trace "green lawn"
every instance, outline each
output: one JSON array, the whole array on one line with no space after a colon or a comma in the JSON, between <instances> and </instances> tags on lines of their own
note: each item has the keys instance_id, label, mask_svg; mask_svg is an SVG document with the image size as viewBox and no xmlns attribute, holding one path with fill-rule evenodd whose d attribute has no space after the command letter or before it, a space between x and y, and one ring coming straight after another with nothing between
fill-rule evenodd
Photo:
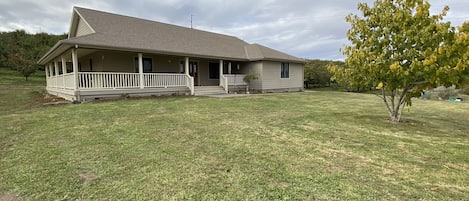
<instances>
[{"instance_id":1,"label":"green lawn","mask_svg":"<svg viewBox=\"0 0 469 201\"><path fill-rule=\"evenodd\" d=\"M232 98L176 97L148 99L133 99L42 107L37 101L41 86L25 83L18 85L1 77L21 80L3 69L0 79L1 95L0 118L0 200L19 193L20 200L279 200L469 200L469 103L415 100L413 108L405 113L406 123L394 124L388 121L385 109L379 98L373 95L325 91L314 92L256 95ZM31 83L41 83L39 77Z\"/></svg>"},{"instance_id":2,"label":"green lawn","mask_svg":"<svg viewBox=\"0 0 469 201\"><path fill-rule=\"evenodd\" d=\"M37 107L41 105L43 101L41 96L45 93L45 71L38 71L29 77L27 81L17 72L7 68L0 67L0 115L5 113L6 114L14 112L18 112Z\"/></svg>"}]
</instances>

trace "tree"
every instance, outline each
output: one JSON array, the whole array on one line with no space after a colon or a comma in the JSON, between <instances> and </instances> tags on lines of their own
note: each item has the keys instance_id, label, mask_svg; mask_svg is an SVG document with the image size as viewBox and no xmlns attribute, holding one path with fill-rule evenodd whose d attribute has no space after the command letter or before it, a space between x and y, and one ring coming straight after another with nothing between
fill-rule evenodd
<instances>
[{"instance_id":1,"label":"tree","mask_svg":"<svg viewBox=\"0 0 469 201\"><path fill-rule=\"evenodd\" d=\"M331 80L330 81L331 75L329 71L328 72L327 66L330 64L342 65L343 62L338 61L316 60L308 60L304 70L304 78L306 82L308 89L310 86L314 86L321 87L330 86Z\"/></svg>"},{"instance_id":2,"label":"tree","mask_svg":"<svg viewBox=\"0 0 469 201\"><path fill-rule=\"evenodd\" d=\"M35 61L34 60L26 59L19 53L13 55L10 55L9 61L10 65L11 66L17 71L22 74L26 81L27 79L28 81L28 77L34 73L37 69L37 66Z\"/></svg>"},{"instance_id":3,"label":"tree","mask_svg":"<svg viewBox=\"0 0 469 201\"><path fill-rule=\"evenodd\" d=\"M431 87L457 85L461 83L463 74L467 72L468 57L467 34L466 24L458 32L447 22L441 22L450 8L445 7L439 15L430 15L430 4L425 0L377 0L372 7L362 3L358 4L358 9L362 12L361 16L351 14L345 18L352 26L346 34L351 44L344 47L343 54L347 56L345 61L346 65L341 67L335 66L330 67L334 79L340 82L347 81L350 85L380 89L380 96L384 103L392 121L399 122L403 108L411 105L411 98L419 96L423 89Z\"/></svg>"},{"instance_id":4,"label":"tree","mask_svg":"<svg viewBox=\"0 0 469 201\"><path fill-rule=\"evenodd\" d=\"M0 32L0 67L7 67L11 63L10 58L16 58L17 54L20 54L22 59L27 59L31 61L36 61L40 59L58 40L64 39L68 36L66 34L58 35L50 35L46 33L29 34L23 30L17 30L10 32ZM13 68L13 66L9 66L9 67Z\"/></svg>"}]
</instances>

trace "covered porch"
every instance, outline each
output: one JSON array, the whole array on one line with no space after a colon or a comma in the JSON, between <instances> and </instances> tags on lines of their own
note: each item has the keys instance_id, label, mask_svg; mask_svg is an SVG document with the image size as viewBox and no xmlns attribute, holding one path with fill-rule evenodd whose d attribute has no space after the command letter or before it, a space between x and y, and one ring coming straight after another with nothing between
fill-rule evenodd
<instances>
[{"instance_id":1,"label":"covered porch","mask_svg":"<svg viewBox=\"0 0 469 201\"><path fill-rule=\"evenodd\" d=\"M246 86L241 73L246 71L247 67L243 61L230 61L218 59L156 54L81 48L74 47L66 51L49 62L45 66L48 93L58 96L71 101L81 101L98 98L129 96L172 95L194 95L194 91L197 86L219 86L228 94L232 88Z\"/></svg>"}]
</instances>

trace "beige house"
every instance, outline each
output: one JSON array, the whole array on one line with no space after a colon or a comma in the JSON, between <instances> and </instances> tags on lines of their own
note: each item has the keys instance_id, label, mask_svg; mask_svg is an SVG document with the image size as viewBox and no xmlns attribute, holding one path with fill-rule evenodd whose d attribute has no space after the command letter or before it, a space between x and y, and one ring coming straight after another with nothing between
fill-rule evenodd
<instances>
[{"instance_id":1,"label":"beige house","mask_svg":"<svg viewBox=\"0 0 469 201\"><path fill-rule=\"evenodd\" d=\"M257 44L249 44L235 37L188 28L83 8L75 7L73 11L68 38L60 41L39 60L39 64L45 65L47 81L47 92L70 100L80 101L87 99L127 95L135 96L169 94L177 94L194 95L206 93L227 93L247 86L242 77L249 73L256 73L259 78L250 83L249 89L261 92L290 91L303 91L303 72L304 60Z\"/></svg>"}]
</instances>

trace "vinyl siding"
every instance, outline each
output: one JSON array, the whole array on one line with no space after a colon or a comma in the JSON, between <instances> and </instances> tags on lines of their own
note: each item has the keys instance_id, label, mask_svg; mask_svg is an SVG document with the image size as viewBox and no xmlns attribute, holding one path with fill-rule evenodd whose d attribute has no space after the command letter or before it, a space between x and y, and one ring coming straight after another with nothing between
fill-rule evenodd
<instances>
[{"instance_id":1,"label":"vinyl siding","mask_svg":"<svg viewBox=\"0 0 469 201\"><path fill-rule=\"evenodd\" d=\"M76 32L75 37L77 37L90 34L94 32L92 30L80 17L77 24L77 28Z\"/></svg>"},{"instance_id":2,"label":"vinyl siding","mask_svg":"<svg viewBox=\"0 0 469 201\"><path fill-rule=\"evenodd\" d=\"M144 58L152 58L153 66L152 71L156 73L181 73L180 70L180 66L181 58L173 56L159 55L143 55Z\"/></svg>"},{"instance_id":3,"label":"vinyl siding","mask_svg":"<svg viewBox=\"0 0 469 201\"><path fill-rule=\"evenodd\" d=\"M219 62L218 61L214 61L202 60L203 61L198 61L198 66L199 74L198 72L199 85L204 86L218 86L219 84L219 79L209 79L209 63L217 63L218 66L219 64Z\"/></svg>"},{"instance_id":4,"label":"vinyl siding","mask_svg":"<svg viewBox=\"0 0 469 201\"><path fill-rule=\"evenodd\" d=\"M90 71L89 61L91 58L93 67L92 71L97 72L123 72L136 73L134 61L138 57L138 53L115 52L103 51L99 51L83 57L78 59L81 66L82 71ZM173 56L157 55L145 55L144 53L143 58L152 58L152 72L157 73L180 73L179 70L180 70L179 63L182 60L178 57Z\"/></svg>"},{"instance_id":5,"label":"vinyl siding","mask_svg":"<svg viewBox=\"0 0 469 201\"><path fill-rule=\"evenodd\" d=\"M253 73L257 74L258 79L254 80L252 80L249 86L251 89L256 90L262 90L263 84L263 62L249 62L240 69L242 74L246 74Z\"/></svg>"},{"instance_id":6,"label":"vinyl siding","mask_svg":"<svg viewBox=\"0 0 469 201\"><path fill-rule=\"evenodd\" d=\"M100 57L98 57L98 60L101 59L103 63L102 68L99 70L106 72L131 72L129 73L135 72L134 65L134 58L137 57L137 54L124 53L118 52L102 52Z\"/></svg>"},{"instance_id":7,"label":"vinyl siding","mask_svg":"<svg viewBox=\"0 0 469 201\"><path fill-rule=\"evenodd\" d=\"M289 78L281 78L281 62L276 62L264 61L262 71L263 69L262 80L262 90L280 89L299 88L303 88L303 65L301 64L289 63Z\"/></svg>"}]
</instances>

